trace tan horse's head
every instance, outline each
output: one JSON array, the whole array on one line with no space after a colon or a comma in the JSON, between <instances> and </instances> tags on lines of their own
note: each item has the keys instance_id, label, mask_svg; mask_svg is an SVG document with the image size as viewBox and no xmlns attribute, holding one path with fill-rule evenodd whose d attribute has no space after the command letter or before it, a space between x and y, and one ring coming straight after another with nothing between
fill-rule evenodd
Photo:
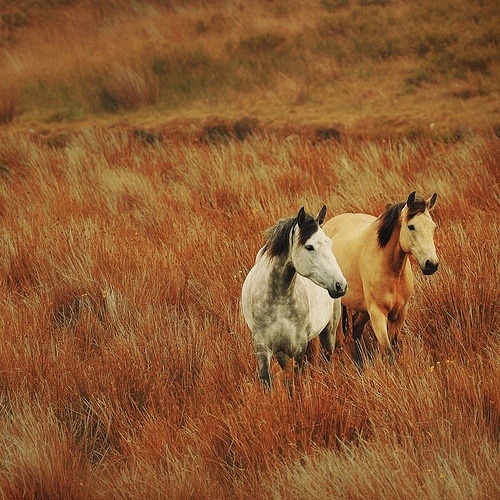
<instances>
[{"instance_id":1,"label":"tan horse's head","mask_svg":"<svg viewBox=\"0 0 500 500\"><path fill-rule=\"evenodd\" d=\"M438 267L438 258L436 252L434 241L434 233L436 225L432 219L430 213L436 202L437 197L437 193L427 200L416 200L414 191L409 196L401 212L401 219L400 242L401 247L404 252L410 254L415 258L424 274L429 275L435 273Z\"/></svg>"}]
</instances>

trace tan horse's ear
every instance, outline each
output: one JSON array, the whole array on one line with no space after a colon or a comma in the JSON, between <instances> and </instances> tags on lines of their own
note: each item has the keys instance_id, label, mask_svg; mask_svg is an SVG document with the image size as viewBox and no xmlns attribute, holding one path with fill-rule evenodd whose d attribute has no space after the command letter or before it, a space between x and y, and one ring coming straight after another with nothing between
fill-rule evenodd
<instances>
[{"instance_id":1,"label":"tan horse's ear","mask_svg":"<svg viewBox=\"0 0 500 500\"><path fill-rule=\"evenodd\" d=\"M414 203L416 195L416 191L413 191L408 197L406 204L409 207Z\"/></svg>"},{"instance_id":2,"label":"tan horse's ear","mask_svg":"<svg viewBox=\"0 0 500 500\"><path fill-rule=\"evenodd\" d=\"M297 223L299 227L303 225L305 218L305 210L302 206L298 213L297 218Z\"/></svg>"},{"instance_id":3,"label":"tan horse's ear","mask_svg":"<svg viewBox=\"0 0 500 500\"><path fill-rule=\"evenodd\" d=\"M437 193L434 193L431 198L429 198L426 202L427 209L430 211L434 206L436 202L437 198Z\"/></svg>"},{"instance_id":4,"label":"tan horse's ear","mask_svg":"<svg viewBox=\"0 0 500 500\"><path fill-rule=\"evenodd\" d=\"M322 225L325 219L327 209L325 205L323 205L323 206L318 214L315 219L316 223L320 226Z\"/></svg>"}]
</instances>

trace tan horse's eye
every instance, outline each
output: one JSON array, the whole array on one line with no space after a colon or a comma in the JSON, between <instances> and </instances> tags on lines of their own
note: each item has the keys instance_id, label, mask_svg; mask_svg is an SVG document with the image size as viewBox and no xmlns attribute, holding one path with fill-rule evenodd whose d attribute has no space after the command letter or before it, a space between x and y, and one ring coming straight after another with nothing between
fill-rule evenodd
<instances>
[{"instance_id":1,"label":"tan horse's eye","mask_svg":"<svg viewBox=\"0 0 500 500\"><path fill-rule=\"evenodd\" d=\"M408 225L408 229L411 231L414 231L415 230L415 226L413 225Z\"/></svg>"}]
</instances>

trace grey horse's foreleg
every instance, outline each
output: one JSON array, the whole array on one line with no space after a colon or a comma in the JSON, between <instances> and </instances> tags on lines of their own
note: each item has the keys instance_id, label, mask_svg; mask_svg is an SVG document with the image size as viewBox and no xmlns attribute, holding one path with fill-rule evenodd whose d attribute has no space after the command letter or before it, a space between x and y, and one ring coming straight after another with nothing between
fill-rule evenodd
<instances>
[{"instance_id":1,"label":"grey horse's foreleg","mask_svg":"<svg viewBox=\"0 0 500 500\"><path fill-rule=\"evenodd\" d=\"M262 347L256 349L257 367L258 373L258 377L263 387L267 390L272 389L272 382L270 372L270 360L273 353L267 348Z\"/></svg>"},{"instance_id":2,"label":"grey horse's foreleg","mask_svg":"<svg viewBox=\"0 0 500 500\"><path fill-rule=\"evenodd\" d=\"M284 370L286 369L288 362L290 359L290 357L288 355L281 351L278 351L275 356L281 368Z\"/></svg>"},{"instance_id":3,"label":"grey horse's foreleg","mask_svg":"<svg viewBox=\"0 0 500 500\"><path fill-rule=\"evenodd\" d=\"M304 363L306 359L306 345L303 350L293 358L295 362L294 369L294 375L299 378L302 374L304 366Z\"/></svg>"}]
</instances>

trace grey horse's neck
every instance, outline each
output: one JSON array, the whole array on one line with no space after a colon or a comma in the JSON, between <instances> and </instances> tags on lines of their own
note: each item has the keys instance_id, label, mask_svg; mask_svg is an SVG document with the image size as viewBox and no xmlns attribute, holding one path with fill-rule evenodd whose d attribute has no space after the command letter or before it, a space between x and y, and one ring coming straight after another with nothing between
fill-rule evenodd
<instances>
[{"instance_id":1,"label":"grey horse's neck","mask_svg":"<svg viewBox=\"0 0 500 500\"><path fill-rule=\"evenodd\" d=\"M270 274L270 286L273 292L273 295L282 294L282 295L286 294L293 285L294 285L297 273L291 261L285 256L277 256L272 259L272 268Z\"/></svg>"}]
</instances>

